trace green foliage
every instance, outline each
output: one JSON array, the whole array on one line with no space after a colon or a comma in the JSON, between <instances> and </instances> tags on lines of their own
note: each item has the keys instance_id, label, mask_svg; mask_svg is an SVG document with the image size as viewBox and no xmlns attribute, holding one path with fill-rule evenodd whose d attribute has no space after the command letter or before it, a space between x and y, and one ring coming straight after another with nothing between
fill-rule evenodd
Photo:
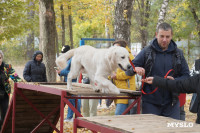
<instances>
[{"instance_id":1,"label":"green foliage","mask_svg":"<svg viewBox=\"0 0 200 133\"><path fill-rule=\"evenodd\" d=\"M81 38L105 38L105 23L109 28L110 38L113 38L113 33L114 29L113 24L114 23L115 5L116 0L55 0L54 4L56 19L56 25L58 36L59 49L61 46L62 33L61 24L61 14L60 7L62 3L64 8L65 24L65 34L66 44L70 45L69 32L69 20L68 16L71 15L72 19L73 29L73 33L74 47L78 47ZM23 60L26 56L26 39L27 35L30 31L34 31L35 38L39 38L39 4L38 0L31 0L36 5L30 6L29 5L30 0L27 1L21 0L4 1L6 0L0 2L0 47L6 55L6 59L9 60L15 59L15 58ZM190 39L198 39L197 23L196 23L189 7L189 5L194 8L197 14L198 18L200 18L200 7L199 0L180 0L176 1L170 1L168 7L166 17L166 22L170 23L173 27L174 33L173 40L180 40L187 39L190 35L192 38ZM154 37L160 9L163 1L161 0L150 0L151 4L150 11L150 16L148 20L148 27L140 27L140 19L139 7L137 3L142 1L134 1L133 8L132 20L131 25L131 42L141 42L140 35L141 29L146 29L148 32L148 40L150 40ZM35 11L34 12L34 18L29 18L27 13L31 10ZM86 44L91 45L98 42L87 41ZM140 9L140 11L144 11L144 9Z\"/></svg>"},{"instance_id":2,"label":"green foliage","mask_svg":"<svg viewBox=\"0 0 200 133\"><path fill-rule=\"evenodd\" d=\"M34 31L35 36L38 36L39 30L39 22L38 13L39 12L34 9L39 9L33 5L34 6L29 6L29 1L15 0L11 0L13 1L1 1L0 4L0 48L4 51L5 55L7 61L15 60L17 57L17 60L22 60L26 59L26 54L25 56L26 50L26 37L29 32L34 30ZM28 11L29 13L31 9L32 10L34 11L35 17L31 18L28 15ZM37 1L33 1L36 2L37 4Z\"/></svg>"},{"instance_id":3,"label":"green foliage","mask_svg":"<svg viewBox=\"0 0 200 133\"><path fill-rule=\"evenodd\" d=\"M169 22L172 26L174 31L174 37L173 35L174 40L179 40L188 38L188 36L192 34L195 30L195 22L192 14L188 6L189 6L188 2L184 1L175 2L173 1L170 5L168 12L169 15L167 15L167 22Z\"/></svg>"},{"instance_id":4,"label":"green foliage","mask_svg":"<svg viewBox=\"0 0 200 133\"><path fill-rule=\"evenodd\" d=\"M79 42L81 38L105 38L105 21L108 25L111 38L113 37L112 32L113 34L113 27L112 25L114 17L112 15L114 11L114 3L108 1L96 0L71 0L71 2L67 1L59 1L55 3L55 11L58 17L57 18L57 24L56 22L58 33L59 31L59 36L61 36L61 22L60 15L61 13L59 8L62 3L64 7L65 22L66 24L66 41L69 45L69 32L68 19L68 15L72 15L73 21L73 32L74 46L77 47L79 46ZM93 42L89 42L88 40L87 45L91 45L95 43ZM71 10L71 13L67 6L71 6L72 12ZM61 48L61 43L59 40L59 44Z\"/></svg>"}]
</instances>

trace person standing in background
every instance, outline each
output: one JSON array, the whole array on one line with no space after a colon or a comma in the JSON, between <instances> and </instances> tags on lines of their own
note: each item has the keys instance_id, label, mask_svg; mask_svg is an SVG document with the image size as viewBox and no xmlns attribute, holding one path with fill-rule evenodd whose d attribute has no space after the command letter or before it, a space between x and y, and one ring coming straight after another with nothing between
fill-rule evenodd
<instances>
[{"instance_id":1,"label":"person standing in background","mask_svg":"<svg viewBox=\"0 0 200 133\"><path fill-rule=\"evenodd\" d=\"M46 72L46 68L44 63L42 63L43 57L43 53L40 51L35 51L34 56L33 54L33 59L27 62L24 69L23 74L24 79L28 82L47 82Z\"/></svg>"},{"instance_id":2,"label":"person standing in background","mask_svg":"<svg viewBox=\"0 0 200 133\"><path fill-rule=\"evenodd\" d=\"M64 82L67 82L67 78L68 74L70 71L72 58L71 58L67 61L67 65L65 69L61 70L56 70L56 71L59 75L60 76L64 76ZM68 107L68 111L67 116L64 121L65 122L73 122L73 115L74 113L71 108ZM62 49L61 53L65 53L70 50L70 46L68 45L64 45L62 48ZM82 100L78 99L78 111L81 112L80 107L81 109L81 101ZM75 99L68 99L70 103L74 106L75 106ZM72 79L72 82L77 82L77 79Z\"/></svg>"},{"instance_id":3,"label":"person standing in background","mask_svg":"<svg viewBox=\"0 0 200 133\"><path fill-rule=\"evenodd\" d=\"M121 89L136 90L135 77L136 76L127 76L124 71L119 68L118 67L117 71L112 73L111 78L112 82L116 85L116 87ZM114 101L116 105L115 115L121 115L128 107L129 103L131 103L134 101L131 99L118 99L114 100ZM134 56L132 55L130 50L127 45L126 41L122 40L118 40L113 43L113 46L118 46L126 48L129 53L129 57L131 61L132 60L134 59ZM136 114L137 109L136 106L138 105L134 105L134 106L130 111L129 113L132 114Z\"/></svg>"},{"instance_id":4,"label":"person standing in background","mask_svg":"<svg viewBox=\"0 0 200 133\"><path fill-rule=\"evenodd\" d=\"M83 117L92 117L97 115L97 108L99 101L99 99L83 99L81 100L82 106L82 113ZM83 76L82 83L86 84L90 84L90 81L88 77L86 77L88 76L83 74Z\"/></svg>"},{"instance_id":5,"label":"person standing in background","mask_svg":"<svg viewBox=\"0 0 200 133\"><path fill-rule=\"evenodd\" d=\"M0 118L0 131L5 117L5 115L6 115L9 103L9 96L11 92L11 86L9 80L10 77L14 82L18 82L22 80L21 79L12 67L11 64L7 64L3 62L4 56L3 52L0 49L0 115L1 113Z\"/></svg>"}]
</instances>

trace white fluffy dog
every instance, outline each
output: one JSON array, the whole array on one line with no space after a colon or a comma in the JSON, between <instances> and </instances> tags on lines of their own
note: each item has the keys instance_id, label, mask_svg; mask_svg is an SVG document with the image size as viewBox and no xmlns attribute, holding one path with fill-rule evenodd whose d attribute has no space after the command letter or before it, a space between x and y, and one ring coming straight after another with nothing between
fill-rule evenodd
<instances>
[{"instance_id":1,"label":"white fluffy dog","mask_svg":"<svg viewBox=\"0 0 200 133\"><path fill-rule=\"evenodd\" d=\"M109 80L108 81L108 76L119 67L120 68L125 71L131 67L130 63L129 62L129 53L125 48L118 46L114 46L107 49L97 49L91 46L85 45L69 51L63 54L56 59L56 63L59 68L60 66L60 69L64 69L67 65L67 60L71 58L72 58L71 66L67 81L67 88L71 90L72 83L72 79L74 79L78 77L81 70L82 68L87 73L90 80L90 84L92 85L94 90L98 92L100 90L104 93L112 93L119 94L120 92L118 88Z\"/></svg>"}]
</instances>

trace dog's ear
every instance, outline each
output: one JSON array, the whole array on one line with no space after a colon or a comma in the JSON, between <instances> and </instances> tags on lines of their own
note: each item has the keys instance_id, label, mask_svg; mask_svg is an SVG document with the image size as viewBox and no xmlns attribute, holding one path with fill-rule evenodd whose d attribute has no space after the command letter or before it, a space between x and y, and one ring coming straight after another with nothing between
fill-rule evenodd
<instances>
[{"instance_id":1,"label":"dog's ear","mask_svg":"<svg viewBox=\"0 0 200 133\"><path fill-rule=\"evenodd\" d=\"M111 63L112 67L115 62L116 58L115 59L116 55L116 50L115 49L117 48L113 47L110 47L108 53L107 54L107 58L110 63Z\"/></svg>"}]
</instances>

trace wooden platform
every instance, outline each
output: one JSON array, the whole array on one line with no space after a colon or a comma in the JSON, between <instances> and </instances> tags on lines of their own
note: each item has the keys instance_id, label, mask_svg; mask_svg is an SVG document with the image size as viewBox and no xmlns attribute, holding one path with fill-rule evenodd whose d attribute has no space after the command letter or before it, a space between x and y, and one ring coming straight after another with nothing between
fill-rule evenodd
<instances>
[{"instance_id":1,"label":"wooden platform","mask_svg":"<svg viewBox=\"0 0 200 133\"><path fill-rule=\"evenodd\" d=\"M173 119L171 118L165 117L149 114L138 114L134 115L130 115L110 116L106 116L86 117L79 117L75 123L77 124L76 126L88 128L102 133L111 133L113 130L113 133L200 133L200 125L191 122L187 122ZM175 124L175 122L178 126L177 128ZM180 123L184 125L181 127ZM184 127L187 126L189 127Z\"/></svg>"},{"instance_id":2,"label":"wooden platform","mask_svg":"<svg viewBox=\"0 0 200 133\"><path fill-rule=\"evenodd\" d=\"M65 83L40 83L40 86L51 87L61 90L63 90L70 94L76 95L87 96L138 96L142 94L141 91L135 91L123 89L118 89L120 90L120 94L106 93L96 92L93 90L91 85L89 84L76 83L72 83L72 90L67 90L67 84Z\"/></svg>"},{"instance_id":3,"label":"wooden platform","mask_svg":"<svg viewBox=\"0 0 200 133\"><path fill-rule=\"evenodd\" d=\"M60 132L57 128L56 130L56 125L61 115L63 120L64 112L64 108L65 102L69 100L66 99L72 98L71 95L75 95L78 97L72 97L78 99L85 98L90 99L93 95L93 98L100 99L112 97L117 98L117 96L127 96L123 98L129 98L134 96L139 97L141 94L141 92L135 91L127 91L121 90L121 93L117 95L115 94L109 94L94 92L90 85L83 84L77 83L73 84L73 90L66 90L66 83L15 83L13 96L9 106L7 114L5 118L1 133L27 133L31 132L46 133L50 133L54 130L62 133L62 128ZM74 109L74 110L76 114L76 110ZM60 124L63 125L63 122ZM63 126L60 127L63 128Z\"/></svg>"}]
</instances>

